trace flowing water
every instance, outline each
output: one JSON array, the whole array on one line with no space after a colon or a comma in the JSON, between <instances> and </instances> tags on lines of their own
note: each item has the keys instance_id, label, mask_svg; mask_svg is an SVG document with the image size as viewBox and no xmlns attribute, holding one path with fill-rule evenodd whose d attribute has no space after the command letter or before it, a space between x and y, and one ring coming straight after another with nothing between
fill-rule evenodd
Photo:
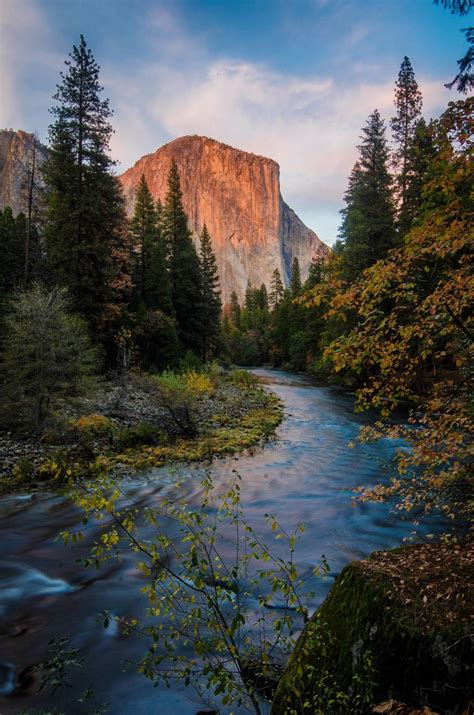
<instances>
[{"instance_id":1,"label":"flowing water","mask_svg":"<svg viewBox=\"0 0 474 715\"><path fill-rule=\"evenodd\" d=\"M24 712L31 708L53 708L71 715L94 712L93 702L78 703L81 692L91 685L98 703L109 703L113 715L190 715L211 709L200 702L192 689L181 684L169 689L162 685L155 687L125 661L142 656L146 644L138 638L125 639L118 628L104 629L98 614L107 609L118 617L143 616L147 604L139 589L144 583L134 569L135 558L130 555L95 572L78 565L75 560L86 557L96 530L87 529L85 541L68 548L56 540L60 530L77 528L79 515L67 498L42 491L33 495L15 495L0 499L0 715ZM360 484L371 485L388 478L389 465L396 449L404 446L391 440L349 448L348 443L355 440L365 419L353 413L353 397L337 389L315 386L303 376L261 369L256 371L282 400L286 415L274 442L243 455L215 461L210 469L218 491L224 491L236 469L242 477L242 500L246 519L269 543L273 536L263 514L272 512L289 531L299 522L305 522L306 530L298 546L296 562L303 575L310 574L324 553L332 569L328 578L311 582L317 593L310 604L313 609L322 601L338 571L350 560L362 558L374 550L394 547L413 534L414 524L391 512L387 504L365 503L353 505L353 488ZM27 668L43 660L49 639L70 637L68 647L79 648L84 661L83 668L73 668L68 678L72 687L34 695L35 683ZM141 505L156 505L164 495L172 497L176 475L163 468L125 481L125 490ZM181 469L187 501L199 505L202 495L200 477L203 467ZM438 531L442 524L431 522L417 527L418 535ZM233 546L229 535L221 547L231 559Z\"/></svg>"}]
</instances>

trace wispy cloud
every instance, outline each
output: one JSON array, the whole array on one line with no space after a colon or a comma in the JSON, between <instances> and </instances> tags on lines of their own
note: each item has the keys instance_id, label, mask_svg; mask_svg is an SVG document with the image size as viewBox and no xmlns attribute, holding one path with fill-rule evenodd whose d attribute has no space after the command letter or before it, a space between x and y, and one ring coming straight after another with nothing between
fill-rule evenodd
<instances>
[{"instance_id":1,"label":"wispy cloud","mask_svg":"<svg viewBox=\"0 0 474 715\"><path fill-rule=\"evenodd\" d=\"M30 112L36 103L48 105L54 87L44 82L44 78L61 66L63 59L55 49L51 30L44 14L35 0L2 0L0 7L0 126L32 130L36 128Z\"/></svg>"},{"instance_id":2,"label":"wispy cloud","mask_svg":"<svg viewBox=\"0 0 474 715\"><path fill-rule=\"evenodd\" d=\"M349 172L355 159L360 130L369 114L376 108L388 119L393 114L393 82L383 81L376 84L359 84L347 87L328 77L303 78L276 73L261 66L241 61L221 60L210 64L203 75L181 74L161 66L154 69L154 91L141 101L138 97L141 88L135 86L133 100L125 111L127 118L123 124L122 109L116 114L121 123L115 138L114 149L126 166L132 163L140 152L137 137L143 153L155 150L161 142L185 134L203 134L248 151L269 156L277 160L281 166L282 190L285 197L298 212L312 220L318 215L318 207L324 217L324 227L320 228L317 222L311 226L320 232L322 238L332 242L335 238L338 213ZM440 82L420 79L425 98L426 115L436 114L445 101L446 92ZM329 207L333 209L333 220L330 226L327 218ZM146 105L147 117L135 109ZM126 104L126 98L119 101L120 108Z\"/></svg>"},{"instance_id":3,"label":"wispy cloud","mask_svg":"<svg viewBox=\"0 0 474 715\"><path fill-rule=\"evenodd\" d=\"M283 196L307 223L329 242L334 240L348 174L354 161L361 128L370 112L377 107L387 120L393 114L393 69L371 55L362 55L342 73L327 63L324 71L278 71L268 62L251 61L248 57L212 52L208 48L206 28L193 26L191 30L177 4L154 0L141 17L135 41L137 52L101 58L101 80L115 110L112 150L123 171L142 155L153 151L167 141L183 134L202 134L255 153L270 156L280 163ZM39 106L45 117L64 61L64 36L59 43L55 33L54 13L45 13L46 0L2 0L0 8L1 96L0 125L35 130ZM442 79L417 76L426 101L424 109L426 117L437 115L451 97L444 88ZM364 45L370 32L370 22L365 18L356 20L337 42L333 50L351 57L351 47ZM332 21L348 10L344 1L312 0L323 14L332 13ZM328 35L328 23L321 28Z\"/></svg>"}]
</instances>

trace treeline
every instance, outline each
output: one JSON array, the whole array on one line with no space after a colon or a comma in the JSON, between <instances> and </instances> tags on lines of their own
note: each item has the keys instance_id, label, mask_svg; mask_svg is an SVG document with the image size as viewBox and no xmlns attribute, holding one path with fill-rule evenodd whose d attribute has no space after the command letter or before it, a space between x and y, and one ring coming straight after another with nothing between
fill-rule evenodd
<instances>
[{"instance_id":1,"label":"treeline","mask_svg":"<svg viewBox=\"0 0 474 715\"><path fill-rule=\"evenodd\" d=\"M421 115L422 98L409 60L405 57L396 83L395 100L396 113L390 122L394 140L394 150L389 151L384 122L376 110L371 114L363 130L358 159L350 175L339 239L311 289L304 292L298 302L309 319L305 330L313 338L312 351L307 354L307 367L316 374L340 379L356 388L356 409L376 408L381 420L363 431L363 437L370 440L381 437L404 438L411 448L397 452L397 471L392 482L366 491L364 496L375 500L396 496L398 508L413 510L440 508L454 520L457 511L464 515L472 509L472 467L469 456L474 434L472 413L474 324L472 307L474 298L473 247L473 97L450 103L439 119L426 123ZM401 407L405 408L409 425L392 423L391 417Z\"/></svg>"},{"instance_id":2,"label":"treeline","mask_svg":"<svg viewBox=\"0 0 474 715\"><path fill-rule=\"evenodd\" d=\"M269 292L263 283L259 289L248 283L242 306L235 292L232 293L229 305L225 306L223 318L223 352L228 362L247 366L270 365L298 371L308 370L308 357L316 353L315 336L318 331L318 326L312 323L312 314L300 302L302 295L316 285L324 269L325 259L314 259L310 266L307 280L302 284L299 262L296 257L292 261L290 283L285 289L278 268L273 271Z\"/></svg>"},{"instance_id":3,"label":"treeline","mask_svg":"<svg viewBox=\"0 0 474 715\"><path fill-rule=\"evenodd\" d=\"M427 123L421 115L422 99L409 58L404 57L395 88L395 112L390 122L394 147L388 145L385 122L375 109L363 127L358 157L349 178L338 241L328 260L313 262L306 282L302 287L296 260L293 264L291 284L285 291L276 271L268 297L265 285L258 289L249 286L242 307L234 296L223 322L230 359L248 364L265 363L306 371L325 380L340 381L356 390L356 409L377 408L382 420L363 431L364 438L393 437L406 439L412 449L397 453L398 474L390 485L380 485L364 494L368 498L398 497L400 509L441 508L454 520L456 511L467 512L472 508L472 465L468 458L474 436L472 413L474 321L473 222L473 97L450 103L440 118ZM408 425L395 425L389 418L400 406L408 412ZM469 89L474 81L467 78Z\"/></svg>"},{"instance_id":4,"label":"treeline","mask_svg":"<svg viewBox=\"0 0 474 715\"><path fill-rule=\"evenodd\" d=\"M347 288L365 281L367 270L401 250L410 252L414 234L434 210L443 211L448 187L432 188L442 172L454 172L452 159L468 148L472 131L472 100L453 104L440 119L427 123L421 114L422 98L409 58L404 57L395 86L395 112L390 121L393 142L389 144L385 122L376 108L362 129L359 155L349 177L339 235L329 259L315 259L303 284L297 259L293 261L289 288L284 289L278 269L273 273L271 286L248 287L242 305L234 293L224 316L224 332L229 360L247 365L268 363L294 370L303 370L321 377L340 377L341 369L336 375L329 347L356 328L359 320L356 305L342 305ZM368 365L344 369L344 380L355 385L362 384L371 371ZM464 220L470 209L469 183L456 182L460 185L459 211ZM425 291L429 285L427 268L418 280ZM454 138L457 126L463 143L457 148ZM393 303L388 300L380 319L389 314ZM441 260L438 256L437 263L441 269Z\"/></svg>"},{"instance_id":5,"label":"treeline","mask_svg":"<svg viewBox=\"0 0 474 715\"><path fill-rule=\"evenodd\" d=\"M423 191L430 175L430 168L438 153L434 136L435 123L427 124L421 114L422 99L409 58L404 57L395 87L395 116L390 120L393 142L391 150L386 134L386 125L376 108L369 117L362 131L359 155L349 177L339 235L329 260L313 260L306 282L302 286L298 261L293 261L290 286L284 290L278 271L273 274L269 300L264 287L256 290L249 285L243 306L236 308L236 296L223 323L231 360L245 364L262 364L266 362L294 370L304 370L321 377L335 376L325 349L357 323L356 312L349 316L337 314L327 315L324 305L316 303L313 297L316 286L323 286L341 296L345 287L361 280L366 269L388 256L390 251L403 245L412 228L421 219L426 207ZM365 373L347 371L345 381L363 381Z\"/></svg>"},{"instance_id":6,"label":"treeline","mask_svg":"<svg viewBox=\"0 0 474 715\"><path fill-rule=\"evenodd\" d=\"M3 350L8 348L7 328L21 301L24 315L30 295L32 321L41 323L41 310L47 310L48 302L42 296L52 295L51 305L58 298L63 310L81 319L94 347L100 370L113 370L133 363L158 370L176 366L183 360L189 363L211 360L220 346L221 304L216 261L207 229L203 226L198 247L194 244L183 205L177 166L173 162L168 175L168 190L163 204L154 202L143 175L137 189L134 216L128 221L121 187L113 173L114 163L110 157L109 143L113 130L109 120L112 114L99 82L99 67L81 35L80 47L74 47L54 96L53 122L49 130L49 157L39 169L36 160L36 138L33 143L29 166L25 167L25 212L15 217L7 206L0 214L0 318L3 323ZM34 331L32 325L24 326L24 342L32 341Z\"/></svg>"}]
</instances>

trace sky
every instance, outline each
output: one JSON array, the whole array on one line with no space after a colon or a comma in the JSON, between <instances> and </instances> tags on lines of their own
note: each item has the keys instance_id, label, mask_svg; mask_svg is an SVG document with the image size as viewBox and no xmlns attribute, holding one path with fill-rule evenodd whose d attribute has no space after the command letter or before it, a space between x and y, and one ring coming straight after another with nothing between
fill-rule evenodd
<instances>
[{"instance_id":1,"label":"sky","mask_svg":"<svg viewBox=\"0 0 474 715\"><path fill-rule=\"evenodd\" d=\"M328 245L336 239L347 178L357 156L360 131L370 113L377 107L388 123L394 112L393 99L394 85L404 54L410 58L423 96L425 119L438 116L457 93L442 86L456 75L456 62L464 53L464 35L459 31L473 20L456 16L427 0L123 0L0 0L0 127L36 131L46 143L53 93L69 51L82 33L101 67L100 79L114 112L111 150L121 172L168 141L185 134L202 134L247 151L273 158L280 164L282 197Z\"/></svg>"}]
</instances>

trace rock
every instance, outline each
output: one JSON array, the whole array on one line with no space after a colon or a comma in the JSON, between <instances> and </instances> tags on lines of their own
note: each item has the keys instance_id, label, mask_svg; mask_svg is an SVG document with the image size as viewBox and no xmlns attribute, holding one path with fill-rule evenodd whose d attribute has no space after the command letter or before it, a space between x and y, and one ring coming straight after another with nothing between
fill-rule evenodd
<instances>
[{"instance_id":1,"label":"rock","mask_svg":"<svg viewBox=\"0 0 474 715\"><path fill-rule=\"evenodd\" d=\"M447 713L459 712L472 695L473 656L471 619L473 615L472 580L474 557L472 541L465 541L459 549L451 545L435 544L416 545L374 554L366 560L349 564L337 578L328 596L303 631L278 686L272 708L272 715L303 712L299 704L306 701L308 712L321 708L325 713L328 705L322 698L338 691L361 699L364 704L382 703L385 708L405 703L414 703L408 710L374 710L383 713L430 713L424 706ZM352 700L339 711L352 713Z\"/></svg>"},{"instance_id":2,"label":"rock","mask_svg":"<svg viewBox=\"0 0 474 715\"><path fill-rule=\"evenodd\" d=\"M14 215L26 211L27 192L24 190L31 164L34 135L22 131L0 130L0 211L7 206L11 207ZM38 142L36 156L36 164L39 168L47 157L47 149ZM40 185L39 173L36 171L36 184Z\"/></svg>"},{"instance_id":3,"label":"rock","mask_svg":"<svg viewBox=\"0 0 474 715\"><path fill-rule=\"evenodd\" d=\"M405 704L393 699L391 699L374 707L371 712L380 715L440 715L428 707L417 708L415 709Z\"/></svg>"},{"instance_id":4,"label":"rock","mask_svg":"<svg viewBox=\"0 0 474 715\"><path fill-rule=\"evenodd\" d=\"M244 152L208 138L197 136L185 136L172 141L151 154L144 156L131 168L119 177L123 187L129 214L133 211L135 191L142 174L144 174L154 198L164 200L167 188L167 177L172 160L177 162L180 175L184 206L189 218L190 227L196 239L205 222L212 238L218 265L224 303L234 289L242 300L248 280L256 287L264 283L269 287L273 270L278 267L284 283L288 284L292 259L298 257L303 278L305 278L313 255L329 255L330 250L311 230L307 228L280 196L279 165L271 159Z\"/></svg>"}]
</instances>

